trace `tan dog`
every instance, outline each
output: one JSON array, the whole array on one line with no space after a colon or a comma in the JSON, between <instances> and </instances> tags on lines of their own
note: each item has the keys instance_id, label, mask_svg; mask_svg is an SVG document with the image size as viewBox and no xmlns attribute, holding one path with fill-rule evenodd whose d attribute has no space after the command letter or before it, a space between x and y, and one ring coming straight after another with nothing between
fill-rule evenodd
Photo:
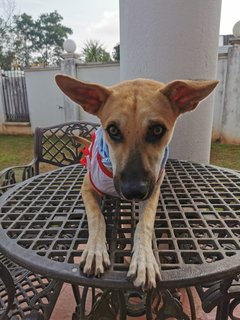
<instances>
[{"instance_id":1,"label":"tan dog","mask_svg":"<svg viewBox=\"0 0 240 320\"><path fill-rule=\"evenodd\" d=\"M101 122L104 138L108 146L111 160L114 185L118 194L122 198L141 201L139 220L135 231L133 253L127 277L132 279L135 286L145 288L156 287L156 280L160 278L160 269L152 250L152 239L156 209L159 197L161 183L163 179L163 174L159 180L159 171L165 148L171 140L176 120L182 113L193 110L197 107L198 103L209 95L218 83L217 81L183 81L179 80L164 84L156 81L141 79L123 82L108 88L97 84L85 83L64 75L56 75L56 82L63 92L86 111L99 117ZM82 194L87 213L89 232L89 238L85 249L81 257L81 265L85 274L97 276L104 273L104 268L109 267L110 262L106 244L106 230L105 221L100 209L100 197L91 184L88 173L85 177L82 189Z\"/></svg>"}]
</instances>

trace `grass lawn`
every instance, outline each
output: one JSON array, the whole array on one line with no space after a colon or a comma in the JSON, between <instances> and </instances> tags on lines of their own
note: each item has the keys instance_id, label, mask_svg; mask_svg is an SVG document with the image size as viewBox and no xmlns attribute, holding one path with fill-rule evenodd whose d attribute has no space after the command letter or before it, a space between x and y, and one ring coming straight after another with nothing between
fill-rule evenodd
<instances>
[{"instance_id":1,"label":"grass lawn","mask_svg":"<svg viewBox=\"0 0 240 320\"><path fill-rule=\"evenodd\" d=\"M30 162L33 158L33 137L27 136L6 136L0 135L0 171L5 168L11 166L21 164L26 164ZM218 143L213 143L211 150L211 158L210 162L215 165L229 168L233 169L240 170L240 145L226 145Z\"/></svg>"},{"instance_id":2,"label":"grass lawn","mask_svg":"<svg viewBox=\"0 0 240 320\"><path fill-rule=\"evenodd\" d=\"M211 147L211 154L210 163L219 166L233 169L238 170L240 171L240 145L230 145L218 143L213 143Z\"/></svg>"},{"instance_id":3,"label":"grass lawn","mask_svg":"<svg viewBox=\"0 0 240 320\"><path fill-rule=\"evenodd\" d=\"M34 138L31 136L10 136L0 135L0 171L5 168L11 166L27 164L33 159L33 142Z\"/></svg>"}]
</instances>

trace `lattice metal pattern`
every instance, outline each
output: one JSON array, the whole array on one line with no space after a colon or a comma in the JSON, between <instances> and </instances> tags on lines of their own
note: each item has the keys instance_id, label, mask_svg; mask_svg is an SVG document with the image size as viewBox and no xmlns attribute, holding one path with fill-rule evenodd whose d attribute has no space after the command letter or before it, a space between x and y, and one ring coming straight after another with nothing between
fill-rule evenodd
<instances>
[{"instance_id":1,"label":"lattice metal pattern","mask_svg":"<svg viewBox=\"0 0 240 320\"><path fill-rule=\"evenodd\" d=\"M64 166L78 163L82 156L82 151L81 151L84 146L80 147L80 144L73 139L73 136L80 136L86 138L91 139L91 135L96 129L99 125L95 123L85 122L73 122L71 123L66 123L64 124L46 128L37 128L35 134L36 145L35 146L35 151L36 157L38 162L46 162L58 166Z\"/></svg>"},{"instance_id":2,"label":"lattice metal pattern","mask_svg":"<svg viewBox=\"0 0 240 320\"><path fill-rule=\"evenodd\" d=\"M13 278L15 286L15 295L14 304L11 310L8 315L10 319L15 316L14 320L15 319L22 319L31 313L35 311L39 312L39 315L44 315L45 319L49 319L51 313L54 307L61 289L62 283L37 274L35 274L17 265L11 261L1 254L0 255L0 259L3 264L7 267ZM8 304L8 297L5 286L3 284L0 279L0 300L2 308ZM35 315L36 319L40 319L40 318Z\"/></svg>"},{"instance_id":3,"label":"lattice metal pattern","mask_svg":"<svg viewBox=\"0 0 240 320\"><path fill-rule=\"evenodd\" d=\"M214 167L173 160L169 160L166 167L167 173L163 183L156 215L154 246L157 250L163 271L178 268L184 265L210 263L234 255L239 251L240 229L240 177L235 173ZM78 263L82 251L87 241L88 234L86 214L80 191L85 171L80 165L69 166L46 174L25 183L8 197L1 205L1 225L7 235L24 248L35 251L38 255L62 262ZM103 202L102 209L107 221L107 236L112 266L109 272L117 271L127 271L131 254L133 234L138 216L138 204L117 199L107 198Z\"/></svg>"}]
</instances>

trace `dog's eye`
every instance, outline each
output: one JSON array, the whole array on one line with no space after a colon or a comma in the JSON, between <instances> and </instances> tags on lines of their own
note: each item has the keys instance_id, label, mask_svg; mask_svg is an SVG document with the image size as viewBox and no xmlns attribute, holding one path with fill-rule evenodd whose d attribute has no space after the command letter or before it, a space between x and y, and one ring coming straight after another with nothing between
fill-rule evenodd
<instances>
[{"instance_id":1,"label":"dog's eye","mask_svg":"<svg viewBox=\"0 0 240 320\"><path fill-rule=\"evenodd\" d=\"M147 134L146 140L149 142L157 142L164 134L166 130L166 129L163 125L157 124L158 125L154 125L150 127L149 128Z\"/></svg>"},{"instance_id":2,"label":"dog's eye","mask_svg":"<svg viewBox=\"0 0 240 320\"><path fill-rule=\"evenodd\" d=\"M111 139L115 141L119 141L119 143L122 139L122 135L120 131L117 126L112 124L113 125L109 125L107 128L107 131Z\"/></svg>"},{"instance_id":3,"label":"dog's eye","mask_svg":"<svg viewBox=\"0 0 240 320\"><path fill-rule=\"evenodd\" d=\"M153 134L156 136L162 135L163 129L163 127L159 125L158 125L154 127L153 130Z\"/></svg>"}]
</instances>

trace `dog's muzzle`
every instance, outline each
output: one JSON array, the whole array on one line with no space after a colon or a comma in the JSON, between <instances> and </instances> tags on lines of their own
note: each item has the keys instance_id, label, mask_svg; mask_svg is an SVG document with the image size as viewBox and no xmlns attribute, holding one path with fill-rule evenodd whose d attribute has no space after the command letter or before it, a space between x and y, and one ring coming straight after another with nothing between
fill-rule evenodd
<instances>
[{"instance_id":1,"label":"dog's muzzle","mask_svg":"<svg viewBox=\"0 0 240 320\"><path fill-rule=\"evenodd\" d=\"M126 181L122 183L121 184L120 188L120 192L123 197L128 200L142 200L146 199L149 193L149 186L148 182L144 181L136 181L132 180L130 181Z\"/></svg>"},{"instance_id":2,"label":"dog's muzzle","mask_svg":"<svg viewBox=\"0 0 240 320\"><path fill-rule=\"evenodd\" d=\"M148 179L146 176L140 178L139 176L130 174L124 177L122 176L117 178L116 176L114 179L114 184L115 188L119 195L121 197L127 200L137 200L142 201L148 199L151 195L154 189L155 184L153 180L148 177Z\"/></svg>"},{"instance_id":3,"label":"dog's muzzle","mask_svg":"<svg viewBox=\"0 0 240 320\"><path fill-rule=\"evenodd\" d=\"M143 163L140 152L132 153L128 160L125 167L121 170L116 170L114 178L114 185L116 190L121 197L127 200L137 200L142 201L148 199L151 195L154 189L156 181L152 173L145 169Z\"/></svg>"}]
</instances>

